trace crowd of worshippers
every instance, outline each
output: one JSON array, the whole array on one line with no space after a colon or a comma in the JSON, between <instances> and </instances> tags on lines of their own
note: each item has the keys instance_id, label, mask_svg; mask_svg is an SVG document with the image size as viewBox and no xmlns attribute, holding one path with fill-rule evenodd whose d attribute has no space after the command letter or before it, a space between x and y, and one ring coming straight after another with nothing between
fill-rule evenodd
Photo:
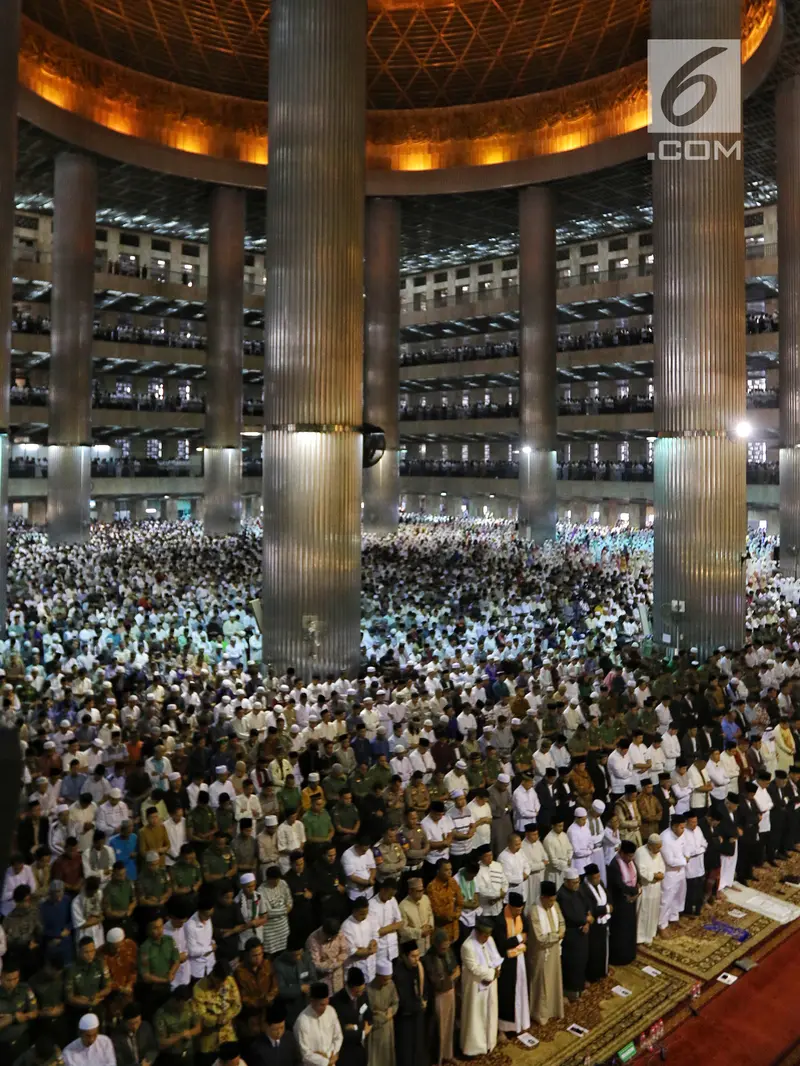
<instances>
[{"instance_id":1,"label":"crowd of worshippers","mask_svg":"<svg viewBox=\"0 0 800 1066\"><path fill-rule=\"evenodd\" d=\"M684 917L692 923L735 881L750 882L757 867L784 859L800 842L798 656L767 644L734 655L722 649L702 664L688 650L666 666L621 641L613 654L527 652L525 663L495 655L484 662L480 686L464 688L459 661L434 656L402 670L369 664L357 678L283 675L225 663L196 672L174 662L167 675L109 665L110 677L80 696L62 684L60 698L5 680L3 715L17 724L26 765L15 849L1 892L0 1050L19 1066L179 1066L285 1066L426 1066L484 1054L514 1035L563 1017L565 1000L573 1000ZM49 677L63 680L59 657L50 656Z\"/></svg>"}]
</instances>

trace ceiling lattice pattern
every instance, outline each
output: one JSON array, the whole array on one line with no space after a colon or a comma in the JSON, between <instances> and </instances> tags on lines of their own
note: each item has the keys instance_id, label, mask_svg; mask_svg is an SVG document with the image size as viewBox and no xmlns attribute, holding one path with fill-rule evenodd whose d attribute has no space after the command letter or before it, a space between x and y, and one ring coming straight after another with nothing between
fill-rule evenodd
<instances>
[{"instance_id":1,"label":"ceiling lattice pattern","mask_svg":"<svg viewBox=\"0 0 800 1066\"><path fill-rule=\"evenodd\" d=\"M576 83L631 64L645 57L649 18L649 0L459 0L426 6L410 0L405 4L370 0L367 34L368 50L368 105L374 109L400 109L453 106L521 96ZM23 12L52 32L93 53L133 69L175 82L234 96L266 99L268 80L268 31L270 0L23 0Z\"/></svg>"}]
</instances>

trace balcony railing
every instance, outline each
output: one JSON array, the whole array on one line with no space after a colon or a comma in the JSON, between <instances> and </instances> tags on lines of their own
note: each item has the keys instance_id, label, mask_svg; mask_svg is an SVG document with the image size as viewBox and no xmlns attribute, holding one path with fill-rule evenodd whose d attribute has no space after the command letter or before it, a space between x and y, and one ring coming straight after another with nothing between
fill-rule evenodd
<instances>
[{"instance_id":1,"label":"balcony railing","mask_svg":"<svg viewBox=\"0 0 800 1066\"><path fill-rule=\"evenodd\" d=\"M490 460L486 461L407 458L400 462L400 476L421 477L475 478L498 478L513 479L519 476L519 461ZM603 461L599 462L579 461L557 464L557 480L608 482L640 482L645 483L653 481L653 464L648 462ZM747 484L764 484L775 485L779 483L779 464L775 462L747 464Z\"/></svg>"},{"instance_id":2,"label":"balcony railing","mask_svg":"<svg viewBox=\"0 0 800 1066\"><path fill-rule=\"evenodd\" d=\"M175 396L168 396L162 399L148 394L132 394L95 392L92 397L92 407L97 409L153 412L206 413L206 397L198 396L185 399ZM49 391L48 387L14 386L10 390L10 404L18 406L47 407L49 400ZM263 400L244 399L242 407L244 416L261 416L264 411Z\"/></svg>"},{"instance_id":3,"label":"balcony railing","mask_svg":"<svg viewBox=\"0 0 800 1066\"><path fill-rule=\"evenodd\" d=\"M159 327L145 328L121 324L111 326L95 322L93 326L93 339L121 344L131 344L180 349L207 350L207 339L204 335L186 331L172 331ZM28 334L49 336L51 332L51 322L47 316L32 316L17 309L12 323L12 332L20 334ZM264 356L264 340L245 338L243 342L243 354L247 356Z\"/></svg>"}]
</instances>

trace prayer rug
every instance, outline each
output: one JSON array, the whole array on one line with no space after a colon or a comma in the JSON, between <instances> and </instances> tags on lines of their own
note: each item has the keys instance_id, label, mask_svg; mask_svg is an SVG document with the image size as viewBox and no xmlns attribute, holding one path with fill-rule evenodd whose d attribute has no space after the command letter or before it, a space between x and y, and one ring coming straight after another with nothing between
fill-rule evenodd
<instances>
[{"instance_id":1,"label":"prayer rug","mask_svg":"<svg viewBox=\"0 0 800 1066\"><path fill-rule=\"evenodd\" d=\"M639 956L659 968L664 965L680 969L705 981L713 979L726 970L739 958L749 953L780 927L778 923L752 911L744 911L742 917L731 917L729 912L736 907L730 902L718 902L698 919L681 918L679 924L670 926L667 938L657 937L649 947L640 946Z\"/></svg>"},{"instance_id":2,"label":"prayer rug","mask_svg":"<svg viewBox=\"0 0 800 1066\"><path fill-rule=\"evenodd\" d=\"M533 1049L526 1049L516 1040L498 1047L492 1055L478 1060L480 1066L583 1066L585 1061L604 1062L631 1041L636 1040L652 1025L690 997L693 981L691 977L665 968L656 978L645 974L642 969L650 961L639 958L633 965L615 968L609 977L592 985L576 1004L565 1000L565 1018L542 1026L533 1023L529 1032L541 1042ZM576 1036L566 1030L572 1025L577 1025L589 1031L585 1036ZM631 993L627 996L616 995L611 989L620 986Z\"/></svg>"}]
</instances>

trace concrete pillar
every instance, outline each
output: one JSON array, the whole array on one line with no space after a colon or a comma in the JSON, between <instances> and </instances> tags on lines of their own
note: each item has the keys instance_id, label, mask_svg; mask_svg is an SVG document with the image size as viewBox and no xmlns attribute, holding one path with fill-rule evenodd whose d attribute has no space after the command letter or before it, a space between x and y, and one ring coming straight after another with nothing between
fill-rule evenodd
<instances>
[{"instance_id":1,"label":"concrete pillar","mask_svg":"<svg viewBox=\"0 0 800 1066\"><path fill-rule=\"evenodd\" d=\"M387 450L377 465L363 472L363 527L366 532L388 533L396 530L398 519L399 475L399 438L398 415L399 373L400 268L400 237L401 221L399 200L379 198L367 201L365 250L364 421L384 429Z\"/></svg>"},{"instance_id":2,"label":"concrete pillar","mask_svg":"<svg viewBox=\"0 0 800 1066\"><path fill-rule=\"evenodd\" d=\"M780 284L779 303L780 323L779 346L780 451L780 532L781 568L785 574L797 575L800 562L800 190L797 183L800 170L800 76L794 76L780 85L776 97L777 172L778 178L778 237L780 244Z\"/></svg>"},{"instance_id":3,"label":"concrete pillar","mask_svg":"<svg viewBox=\"0 0 800 1066\"><path fill-rule=\"evenodd\" d=\"M270 171L267 203L266 306L263 581L263 657L279 674L292 665L300 676L357 669L360 656L360 548L362 444L359 428L362 420L364 247L366 0L274 0L271 13L269 81L270 117Z\"/></svg>"},{"instance_id":4,"label":"concrete pillar","mask_svg":"<svg viewBox=\"0 0 800 1066\"><path fill-rule=\"evenodd\" d=\"M45 526L47 519L47 507L45 498L37 498L32 500L28 501L28 519L32 525L41 526Z\"/></svg>"},{"instance_id":5,"label":"concrete pillar","mask_svg":"<svg viewBox=\"0 0 800 1066\"><path fill-rule=\"evenodd\" d=\"M48 488L47 512L49 539L57 543L82 543L87 539L89 527L92 371L92 353L94 310L94 278L97 178L95 163L88 157L65 152L57 156L55 165L51 319L51 352L49 385Z\"/></svg>"},{"instance_id":6,"label":"concrete pillar","mask_svg":"<svg viewBox=\"0 0 800 1066\"><path fill-rule=\"evenodd\" d=\"M15 182L17 155L18 60L20 25L20 0L6 0L0 7L0 640L6 636L7 594L7 558L9 429L10 425L9 396L10 385L13 257L15 202Z\"/></svg>"},{"instance_id":7,"label":"concrete pillar","mask_svg":"<svg viewBox=\"0 0 800 1066\"><path fill-rule=\"evenodd\" d=\"M143 522L148 520L153 516L149 516L146 512L148 501L143 498L135 498L132 502L131 508L132 518L133 522Z\"/></svg>"},{"instance_id":8,"label":"concrete pillar","mask_svg":"<svg viewBox=\"0 0 800 1066\"><path fill-rule=\"evenodd\" d=\"M206 500L204 528L208 535L224 535L237 532L241 522L241 448L243 381L243 319L244 283L245 195L243 190L230 187L217 187L212 194L209 252L207 387L206 432L204 451L204 493Z\"/></svg>"},{"instance_id":9,"label":"concrete pillar","mask_svg":"<svg viewBox=\"0 0 800 1066\"><path fill-rule=\"evenodd\" d=\"M547 188L534 186L521 190L519 200L520 231L519 281L520 287L520 443L519 466L519 526L521 534L539 545L555 537L557 509L556 485L557 405L557 350L556 243L553 193Z\"/></svg>"},{"instance_id":10,"label":"concrete pillar","mask_svg":"<svg viewBox=\"0 0 800 1066\"><path fill-rule=\"evenodd\" d=\"M116 501L112 498L101 498L98 502L98 521L102 523L109 524L113 523L115 519Z\"/></svg>"},{"instance_id":11,"label":"concrete pillar","mask_svg":"<svg viewBox=\"0 0 800 1066\"><path fill-rule=\"evenodd\" d=\"M658 641L665 632L684 646L697 646L702 659L720 645L739 649L744 640L745 584L742 557L746 541L746 443L735 435L746 414L746 383L744 318L744 285L743 158L734 148L739 133L673 132L654 138L654 146L710 136L727 150L710 160L659 157L678 153L655 150L653 168L654 249L655 409L656 428L654 494L656 517L655 545L654 634ZM679 40L739 40L741 5L735 0L652 0L651 38ZM720 100L734 99L742 68L738 60L729 80L715 86ZM687 102L676 93L667 102L678 115L686 110ZM675 602L685 605L683 614L672 609Z\"/></svg>"},{"instance_id":12,"label":"concrete pillar","mask_svg":"<svg viewBox=\"0 0 800 1066\"><path fill-rule=\"evenodd\" d=\"M205 514L205 501L203 497L199 497L192 500L192 515L193 519L200 522L204 522Z\"/></svg>"},{"instance_id":13,"label":"concrete pillar","mask_svg":"<svg viewBox=\"0 0 800 1066\"><path fill-rule=\"evenodd\" d=\"M178 510L178 500L174 497L169 497L164 501L165 507L165 518L167 522L176 523L179 517Z\"/></svg>"}]
</instances>

